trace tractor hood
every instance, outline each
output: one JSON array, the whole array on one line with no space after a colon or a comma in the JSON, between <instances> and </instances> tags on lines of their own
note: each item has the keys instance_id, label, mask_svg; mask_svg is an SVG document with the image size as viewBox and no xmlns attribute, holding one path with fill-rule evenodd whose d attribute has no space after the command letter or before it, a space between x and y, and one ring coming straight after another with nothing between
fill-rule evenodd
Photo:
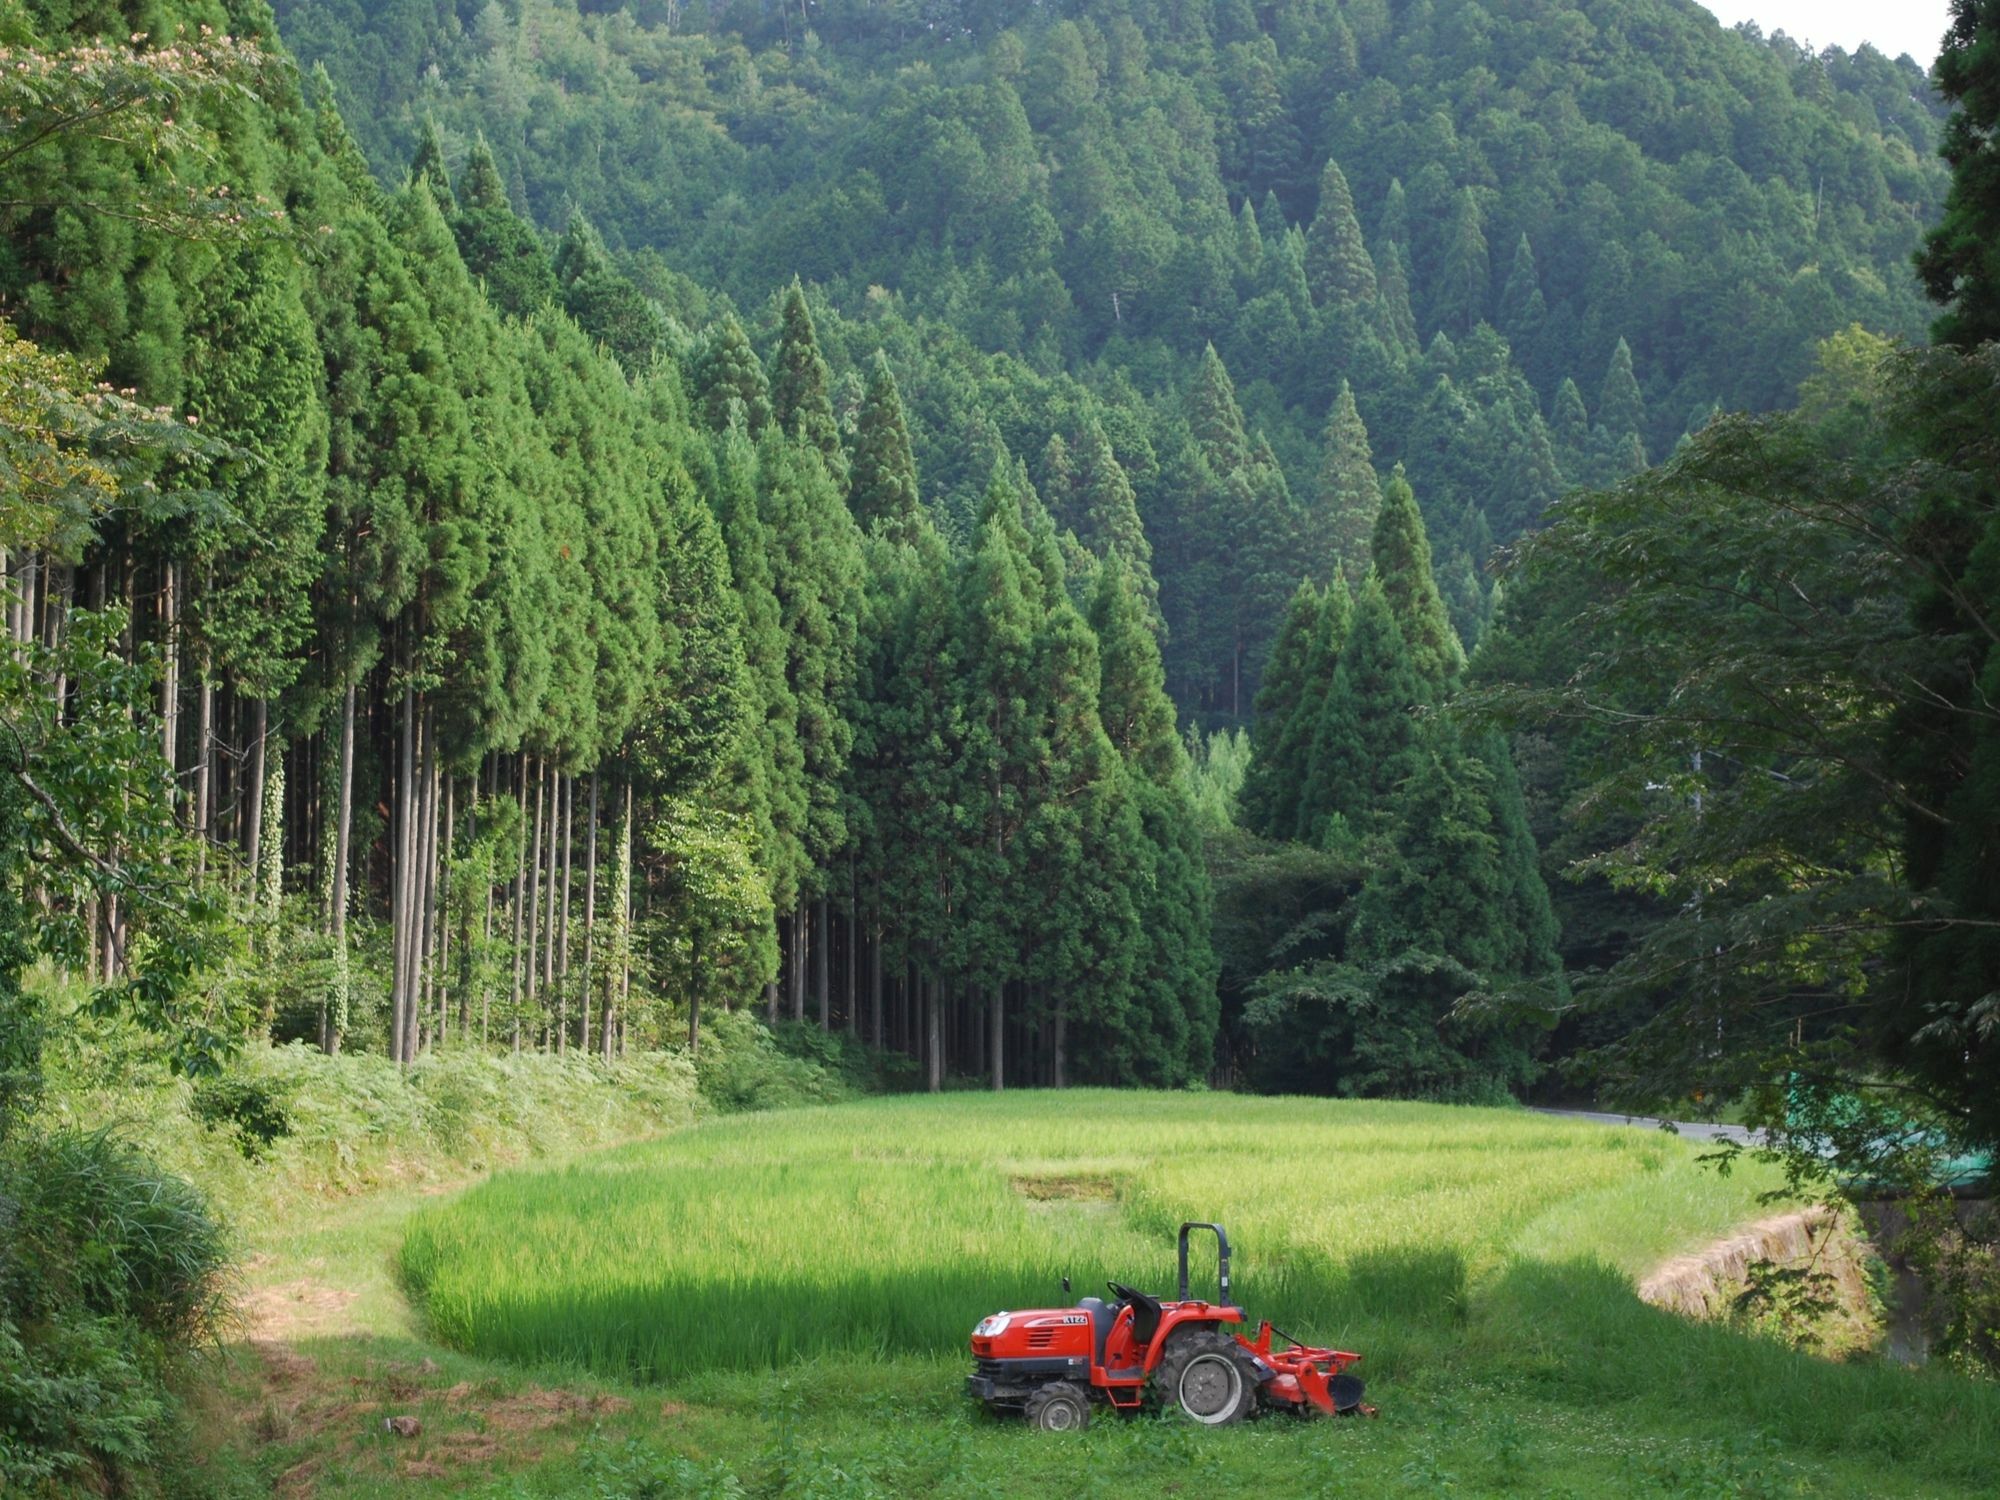
<instances>
[{"instance_id":1,"label":"tractor hood","mask_svg":"<svg viewBox=\"0 0 2000 1500\"><path fill-rule=\"evenodd\" d=\"M1092 1347L1092 1318L1089 1312L1078 1307L997 1312L979 1322L970 1339L972 1354L979 1359L1047 1359L1076 1356L1087 1357Z\"/></svg>"},{"instance_id":2,"label":"tractor hood","mask_svg":"<svg viewBox=\"0 0 2000 1500\"><path fill-rule=\"evenodd\" d=\"M1033 1328L1057 1328L1065 1326L1088 1326L1091 1320L1088 1313L1074 1307L1067 1308L1002 1311L986 1317L973 1330L973 1337L997 1337L1010 1331Z\"/></svg>"}]
</instances>

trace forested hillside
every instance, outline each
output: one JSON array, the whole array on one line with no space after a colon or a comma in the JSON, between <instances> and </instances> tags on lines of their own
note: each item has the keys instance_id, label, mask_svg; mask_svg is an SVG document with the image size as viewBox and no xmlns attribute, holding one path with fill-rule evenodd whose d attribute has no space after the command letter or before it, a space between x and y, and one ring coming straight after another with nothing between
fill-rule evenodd
<instances>
[{"instance_id":1,"label":"forested hillside","mask_svg":"<svg viewBox=\"0 0 2000 1500\"><path fill-rule=\"evenodd\" d=\"M1904 261L1943 197L1936 104L1914 66L1722 31L1693 5L1375 5L616 7L286 3L276 17L314 66L297 74L258 4L34 4L8 35L67 84L16 84L0 296L39 381L44 448L122 449L114 469L45 482L6 537L25 744L77 789L22 808L36 838L92 827L165 869L193 864L205 902L241 917L232 958L184 905L174 941L136 929L144 904L90 862L33 891L47 952L179 1016L182 1044L208 1056L244 1029L412 1056L448 1038L615 1049L638 1011L698 1038L704 1003L837 1021L919 1058L925 1076L1179 1082L1209 1073L1341 1091L1484 1095L1526 1084L1538 1049L1517 1024L1466 1023L1457 997L1601 961L1553 857L1548 769L1448 711L1497 604L1494 555L1572 484L1610 484L1666 454L1717 408L1789 401L1820 340L1851 322L1914 335L1924 304ZM1315 906L1273 931L1272 870L1224 832L1235 821L1301 860ZM1246 742L1181 734L1257 716L1256 758L1234 809ZM94 133L82 95L110 86L128 128ZM85 794L116 760L122 833ZM1375 1018L1300 1032L1302 1003ZM206 977L199 1005L145 968Z\"/></svg>"},{"instance_id":2,"label":"forested hillside","mask_svg":"<svg viewBox=\"0 0 2000 1500\"><path fill-rule=\"evenodd\" d=\"M1808 370L1812 345L1850 322L1914 338L1927 320L1907 259L1942 195L1937 104L1915 65L1727 33L1690 0L1480 6L1472 0L1025 4L581 4L569 0L280 0L279 25L304 59L325 62L371 162L393 183L431 122L454 165L484 139L519 210L552 233L581 211L676 322L670 344L711 321L723 293L767 336L773 293L796 273L811 286L844 410L853 409L874 348L887 348L905 389L926 497L966 535L998 444L1027 459L1057 520L1089 532L1064 483L1094 419L1132 482L1161 586L1170 688L1185 711L1242 718L1300 564L1322 585L1338 561L1358 568L1373 495L1357 466L1404 464L1432 532L1449 610L1470 646L1492 608L1485 561L1569 484L1608 481L1662 457L1713 410L1783 406ZM1233 381L1243 423L1213 422L1211 343Z\"/></svg>"},{"instance_id":3,"label":"forested hillside","mask_svg":"<svg viewBox=\"0 0 2000 1500\"><path fill-rule=\"evenodd\" d=\"M1185 1082L1209 1070L1215 1027L1206 884L1129 487L1101 438L1081 448L1103 559L1056 529L1019 461L994 448L978 508L953 546L924 509L893 368L881 359L844 424L805 296L792 284L767 361L726 313L683 364L660 346L664 321L580 217L549 245L513 213L489 152L452 165L430 136L393 191L370 175L328 93L225 29L261 20L203 7L47 14L48 33L18 30L39 81L16 94L7 293L28 424L13 441L26 504L8 516L9 727L25 750L15 861L41 850L76 863L25 888L41 951L80 976L130 995L202 1067L245 1034L382 1048L401 1061L445 1044L616 1050L680 1024L696 1047L703 1007L762 999L769 1014L840 1022L921 1058L929 1080ZM101 69L129 94L130 132L88 130ZM64 454L126 451L116 469L62 469ZM155 57L143 26L184 27ZM80 351L45 371L43 342Z\"/></svg>"},{"instance_id":4,"label":"forested hillside","mask_svg":"<svg viewBox=\"0 0 2000 1500\"><path fill-rule=\"evenodd\" d=\"M1959 0L1933 88L1913 65L1725 31L1686 0L865 4L380 0L15 0L0 10L0 1213L0 1484L120 1486L173 1425L162 1372L216 1321L226 1243L196 1193L111 1136L77 1132L65 1090L146 1085L251 1157L289 1128L274 1078L419 1094L412 1070L483 1079L672 1081L673 1110L813 1096L836 1069L913 1086L1198 1085L1501 1103L1541 1085L1660 1110L1742 1109L1816 1191L1906 1191L1953 1360L1996 1363L1992 1236L1952 1211L1945 1166L2000 1142L1997 673L2000 8ZM245 1050L292 1042L284 1067L243 1067Z\"/></svg>"}]
</instances>

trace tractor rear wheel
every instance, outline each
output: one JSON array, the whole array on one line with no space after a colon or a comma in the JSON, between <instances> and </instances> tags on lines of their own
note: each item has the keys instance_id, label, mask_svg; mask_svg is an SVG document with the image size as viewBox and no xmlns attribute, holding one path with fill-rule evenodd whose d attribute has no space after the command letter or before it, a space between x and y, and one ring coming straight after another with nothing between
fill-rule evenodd
<instances>
[{"instance_id":1,"label":"tractor rear wheel","mask_svg":"<svg viewBox=\"0 0 2000 1500\"><path fill-rule=\"evenodd\" d=\"M1053 1382L1041 1386L1031 1393L1025 1404L1025 1417L1030 1426L1047 1431L1071 1431L1086 1428L1089 1422L1089 1395L1083 1387L1069 1382Z\"/></svg>"},{"instance_id":2,"label":"tractor rear wheel","mask_svg":"<svg viewBox=\"0 0 2000 1500\"><path fill-rule=\"evenodd\" d=\"M1173 1336L1152 1375L1153 1390L1163 1407L1204 1425L1225 1425L1243 1420L1255 1407L1256 1389L1240 1357L1240 1347L1231 1336L1214 1329L1184 1329Z\"/></svg>"}]
</instances>

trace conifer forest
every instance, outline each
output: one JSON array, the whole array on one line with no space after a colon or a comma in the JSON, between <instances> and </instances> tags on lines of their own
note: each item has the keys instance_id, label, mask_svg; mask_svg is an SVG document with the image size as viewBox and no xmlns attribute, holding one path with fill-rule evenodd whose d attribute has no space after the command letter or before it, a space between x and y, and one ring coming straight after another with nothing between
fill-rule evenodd
<instances>
[{"instance_id":1,"label":"conifer forest","mask_svg":"<svg viewBox=\"0 0 2000 1500\"><path fill-rule=\"evenodd\" d=\"M1725 25L1687 0L0 0L0 1224L39 1203L35 1163L95 1127L78 1080L151 1069L253 1136L266 1116L244 1059L287 1049L419 1070L454 1058L685 1059L710 1102L845 1068L862 1090L1137 1088L1617 1109L1760 1126L1797 1180L1902 1179L1919 1196L2000 1143L2000 3L1958 0L1936 65ZM112 1356L45 1333L82 1302L14 1295L59 1261L0 1250L0 1361L55 1381ZM1969 1228L1932 1239L1962 1295L1937 1347L1988 1371L2000 1360L1993 1244ZM67 1483L22 1412L62 1401L0 1370L0 1482ZM182 1308L147 1335L169 1343L202 1325L194 1270ZM64 1438L109 1475L123 1438Z\"/></svg>"}]
</instances>

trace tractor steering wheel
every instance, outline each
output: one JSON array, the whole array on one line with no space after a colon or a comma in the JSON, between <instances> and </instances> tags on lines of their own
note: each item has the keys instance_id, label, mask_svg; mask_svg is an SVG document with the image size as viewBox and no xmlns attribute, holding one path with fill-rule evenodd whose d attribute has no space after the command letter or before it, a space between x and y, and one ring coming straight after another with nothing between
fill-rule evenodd
<instances>
[{"instance_id":1,"label":"tractor steering wheel","mask_svg":"<svg viewBox=\"0 0 2000 1500\"><path fill-rule=\"evenodd\" d=\"M1107 1286L1117 1300L1123 1303L1136 1303L1144 1294L1138 1292L1133 1289L1115 1281L1108 1281Z\"/></svg>"}]
</instances>

